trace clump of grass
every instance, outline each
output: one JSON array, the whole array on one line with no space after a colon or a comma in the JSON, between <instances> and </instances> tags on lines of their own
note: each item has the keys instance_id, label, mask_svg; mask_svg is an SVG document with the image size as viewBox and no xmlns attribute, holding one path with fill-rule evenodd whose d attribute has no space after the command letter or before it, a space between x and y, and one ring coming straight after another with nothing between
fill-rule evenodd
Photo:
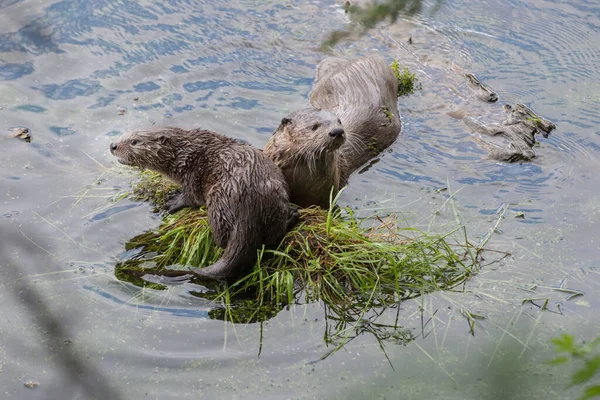
<instances>
[{"instance_id":1,"label":"clump of grass","mask_svg":"<svg viewBox=\"0 0 600 400\"><path fill-rule=\"evenodd\" d=\"M300 300L307 302L322 301L336 315L356 319L369 308L384 307L433 291L451 289L463 283L478 270L477 250L468 242L452 245L451 234L445 235L428 234L413 228L400 226L394 216L360 221L351 211L333 207L327 211L315 207L300 210L300 222L286 235L276 249L259 249L256 265L252 272L231 285L217 287L213 299L225 303L228 319L247 322L273 314L264 309L269 307L277 309ZM222 251L214 245L205 210L185 209L174 215L166 217L158 230L145 233L131 240L125 248L129 251L138 250L136 254L119 266L128 269L137 268L150 273L158 273L167 266L205 266L217 261ZM140 183L152 182L153 187L163 188L152 178ZM234 304L236 296L244 297L245 303ZM251 305L246 304L250 295Z\"/></svg>"},{"instance_id":2,"label":"clump of grass","mask_svg":"<svg viewBox=\"0 0 600 400\"><path fill-rule=\"evenodd\" d=\"M378 219L374 225L366 227L351 213L342 216L342 210L326 211L316 208L310 208L302 211L300 224L289 232L277 249L263 251L253 272L232 287L244 291L251 287L260 287L259 296L264 301L278 301L285 304L293 302L300 294L306 302L323 301L336 315L342 315L362 313L365 308L386 307L406 299L437 290L450 289L463 282L476 272L477 264L473 259L457 253L448 243L445 236L429 235L411 228L399 228L393 215L385 220Z\"/></svg>"},{"instance_id":3,"label":"clump of grass","mask_svg":"<svg viewBox=\"0 0 600 400\"><path fill-rule=\"evenodd\" d=\"M406 66L401 72L400 66L397 60L394 60L390 65L390 67L393 71L395 75L398 80L398 97L413 94L415 89L417 86L418 79L415 74L410 72ZM422 85L420 82L417 88L422 89Z\"/></svg>"},{"instance_id":4,"label":"clump of grass","mask_svg":"<svg viewBox=\"0 0 600 400\"><path fill-rule=\"evenodd\" d=\"M139 181L134 185L132 194L134 199L137 200L149 201L157 207L157 209L163 209L170 195L180 186L164 178L160 174L147 170L141 172Z\"/></svg>"},{"instance_id":5,"label":"clump of grass","mask_svg":"<svg viewBox=\"0 0 600 400\"><path fill-rule=\"evenodd\" d=\"M131 250L142 247L143 251L135 256L136 261L142 260L146 265L150 265L154 268L162 269L173 264L198 266L207 265L216 261L223 251L214 245L208 221L206 210L202 209L185 209L173 215L166 216L157 231L151 231L135 237L126 244L126 250Z\"/></svg>"}]
</instances>

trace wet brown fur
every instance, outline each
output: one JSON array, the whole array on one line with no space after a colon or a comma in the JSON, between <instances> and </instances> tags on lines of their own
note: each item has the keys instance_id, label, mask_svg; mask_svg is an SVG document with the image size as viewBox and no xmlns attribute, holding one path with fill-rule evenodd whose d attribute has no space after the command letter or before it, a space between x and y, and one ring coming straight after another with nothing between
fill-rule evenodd
<instances>
[{"instance_id":1,"label":"wet brown fur","mask_svg":"<svg viewBox=\"0 0 600 400\"><path fill-rule=\"evenodd\" d=\"M298 215L296 210L289 205L288 187L280 169L259 150L235 140L213 132L199 129L187 130L169 127L153 131L140 131L128 133L111 145L111 151L122 164L145 168L158 172L182 185L182 192L166 205L170 213L182 208L206 205L209 223L216 245L225 248L222 258L209 267L192 269L199 275L220 280L237 278L247 272L255 263L257 251L262 245L273 246L277 245L291 226L296 222Z\"/></svg>"}]
</instances>

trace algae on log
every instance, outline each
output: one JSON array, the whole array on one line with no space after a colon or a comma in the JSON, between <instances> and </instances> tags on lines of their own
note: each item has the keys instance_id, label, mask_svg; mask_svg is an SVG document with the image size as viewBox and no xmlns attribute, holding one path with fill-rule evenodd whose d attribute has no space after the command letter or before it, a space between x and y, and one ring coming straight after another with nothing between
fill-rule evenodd
<instances>
[{"instance_id":1,"label":"algae on log","mask_svg":"<svg viewBox=\"0 0 600 400\"><path fill-rule=\"evenodd\" d=\"M489 152L491 157L500 161L511 162L530 161L536 156L533 148L536 144L535 135L541 133L545 138L557 127L554 123L538 115L525 105L518 103L514 107L507 105L504 106L505 115L503 119L498 122L490 123L483 123L478 119L468 116L463 118L464 123L474 131L492 137L500 137L504 138L508 141L508 145L504 147L481 138L477 138L483 148Z\"/></svg>"},{"instance_id":2,"label":"algae on log","mask_svg":"<svg viewBox=\"0 0 600 400\"><path fill-rule=\"evenodd\" d=\"M505 103L500 117L493 115L493 122L483 122L489 120L489 116L484 117L480 115L476 117L471 115L458 117L473 131L484 136L472 136L488 154L497 161L512 162L530 161L536 156L533 147L538 144L534 136L541 133L545 138L557 127L554 123L538 115L528 107L518 102L514 107ZM488 86L484 84L471 73L466 72L459 68L455 67L462 77L467 79L469 88L476 99L486 103L495 103L498 99L497 93ZM490 110L497 109L496 104L489 104Z\"/></svg>"}]
</instances>

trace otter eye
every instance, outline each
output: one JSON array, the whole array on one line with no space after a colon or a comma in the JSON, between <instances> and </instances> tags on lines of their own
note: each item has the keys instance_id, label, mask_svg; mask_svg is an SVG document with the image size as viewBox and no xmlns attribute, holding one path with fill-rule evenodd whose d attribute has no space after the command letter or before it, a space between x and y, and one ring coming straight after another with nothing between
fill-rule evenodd
<instances>
[{"instance_id":1,"label":"otter eye","mask_svg":"<svg viewBox=\"0 0 600 400\"><path fill-rule=\"evenodd\" d=\"M319 123L315 123L314 125L313 123L312 129L313 131L317 130L320 126L320 124Z\"/></svg>"},{"instance_id":2,"label":"otter eye","mask_svg":"<svg viewBox=\"0 0 600 400\"><path fill-rule=\"evenodd\" d=\"M281 123L282 125L286 125L291 122L291 119L286 117L284 118L282 118Z\"/></svg>"},{"instance_id":3,"label":"otter eye","mask_svg":"<svg viewBox=\"0 0 600 400\"><path fill-rule=\"evenodd\" d=\"M138 144L138 140L135 139L131 141L131 145L132 145L134 146Z\"/></svg>"}]
</instances>

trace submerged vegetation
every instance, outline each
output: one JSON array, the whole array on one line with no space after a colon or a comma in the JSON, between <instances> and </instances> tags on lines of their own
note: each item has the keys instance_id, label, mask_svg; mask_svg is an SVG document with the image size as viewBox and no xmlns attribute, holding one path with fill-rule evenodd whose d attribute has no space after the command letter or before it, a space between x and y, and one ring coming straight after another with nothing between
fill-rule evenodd
<instances>
[{"instance_id":1,"label":"submerged vegetation","mask_svg":"<svg viewBox=\"0 0 600 400\"><path fill-rule=\"evenodd\" d=\"M578 344L572 335L564 334L552 340L556 354L561 354L549 362L554 365L558 365L570 363L578 363L581 367L571 376L571 386L580 385L592 384L585 387L584 392L579 400L585 400L600 397L600 384L593 384L595 378L600 377L600 341L600 337L588 343Z\"/></svg>"},{"instance_id":2,"label":"submerged vegetation","mask_svg":"<svg viewBox=\"0 0 600 400\"><path fill-rule=\"evenodd\" d=\"M480 249L470 244L462 227L445 235L429 234L410 227L400 227L396 215L380 216L360 220L350 210L337 207L326 210L314 207L301 210L300 222L288 233L277 248L259 250L256 266L251 273L232 284L202 283L209 289L195 294L213 301L217 307L209 314L213 318L245 323L261 321L272 317L288 304L320 301L325 305L327 317L336 323L328 326L327 340L334 343L347 341L350 333L355 336L367 330L380 338L402 343L413 337L396 324L389 326L374 322L382 310L397 306L399 302L438 290L447 290L457 287L478 271ZM159 228L136 237L127 244L125 260L117 266L116 273L119 278L140 285L160 289L165 287L140 278L145 275L181 276L187 274L187 266L205 266L219 259L221 250L214 245L205 210L186 209L165 218ZM166 184L156 174L146 172L134 191L138 198L163 201L173 187ZM456 236L461 238L461 243L455 243Z\"/></svg>"}]
</instances>

